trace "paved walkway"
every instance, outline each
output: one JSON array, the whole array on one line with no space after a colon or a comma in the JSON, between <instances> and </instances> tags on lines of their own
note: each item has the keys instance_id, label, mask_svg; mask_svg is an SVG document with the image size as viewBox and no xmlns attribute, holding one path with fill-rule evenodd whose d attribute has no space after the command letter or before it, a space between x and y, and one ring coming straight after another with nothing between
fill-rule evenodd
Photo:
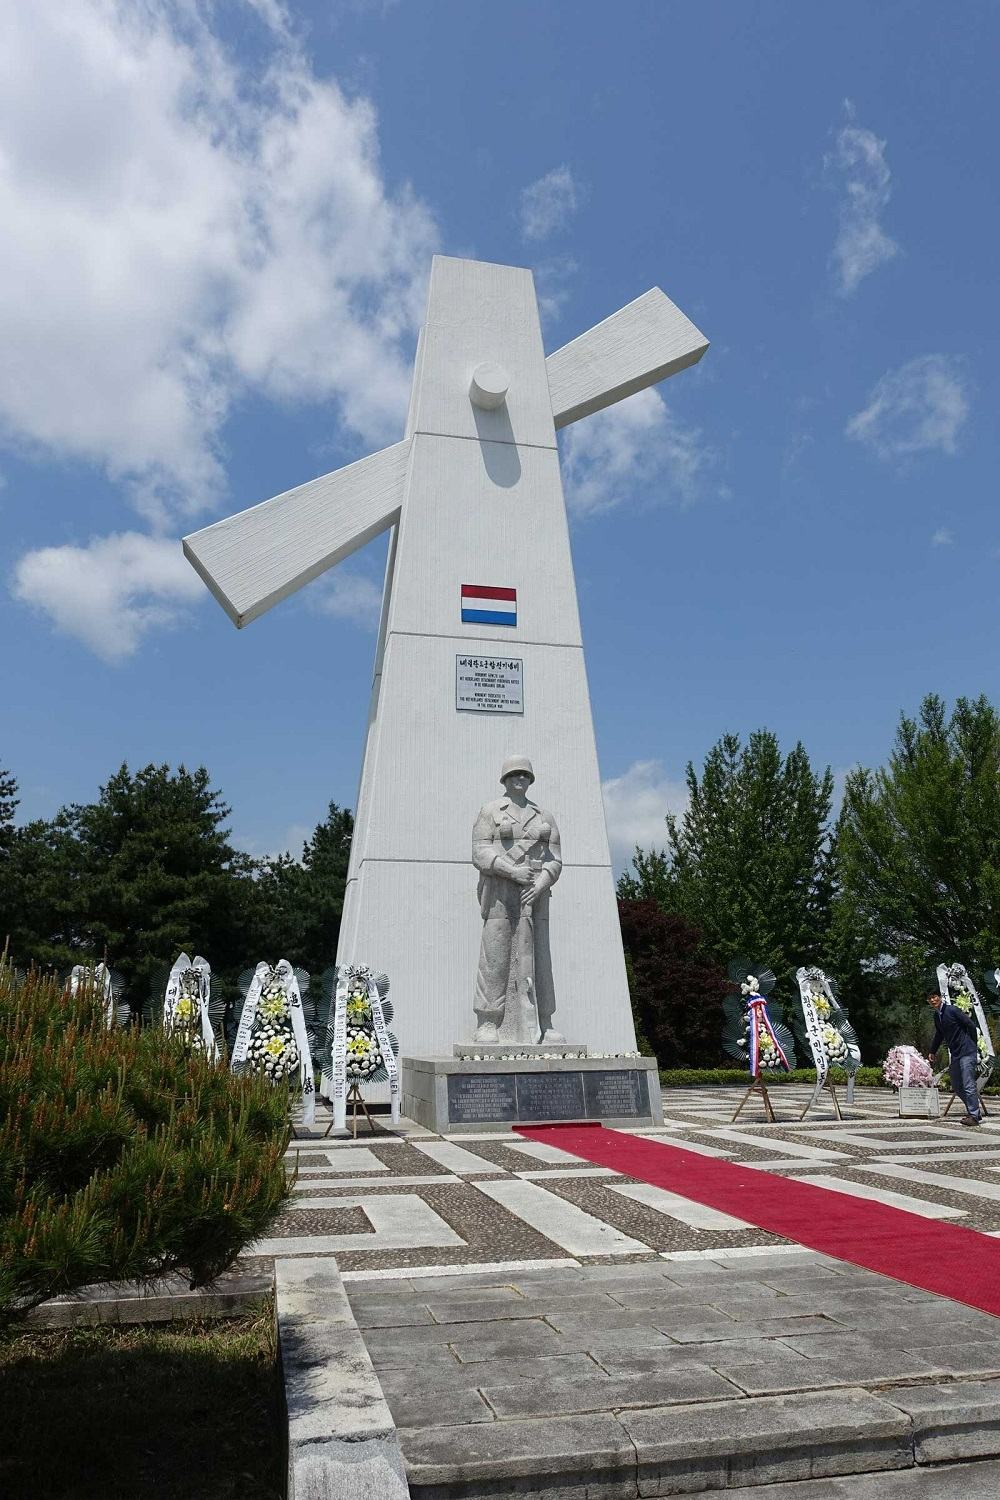
<instances>
[{"instance_id":1,"label":"paved walkway","mask_svg":"<svg viewBox=\"0 0 1000 1500\"><path fill-rule=\"evenodd\" d=\"M398 1429L414 1495L511 1495L610 1496L694 1493L768 1483L775 1500L791 1499L808 1479L806 1500L867 1493L818 1476L905 1468L915 1496L995 1494L1000 1479L1000 1322L989 1316L790 1244L731 1217L501 1130L444 1139L411 1125L355 1143L320 1139L324 1122L289 1154L298 1167L295 1201L256 1249L259 1269L275 1256L334 1255ZM752 1117L729 1123L740 1093L725 1089L669 1091L661 1138L830 1189L847 1192L996 1234L1000 1233L1000 1115L972 1132L957 1121L899 1121L891 1094L862 1090L842 1123L826 1102L799 1123L810 1090L785 1085L772 1091L779 1124ZM976 1458L985 1461L950 1474L947 1464Z\"/></svg>"}]
</instances>

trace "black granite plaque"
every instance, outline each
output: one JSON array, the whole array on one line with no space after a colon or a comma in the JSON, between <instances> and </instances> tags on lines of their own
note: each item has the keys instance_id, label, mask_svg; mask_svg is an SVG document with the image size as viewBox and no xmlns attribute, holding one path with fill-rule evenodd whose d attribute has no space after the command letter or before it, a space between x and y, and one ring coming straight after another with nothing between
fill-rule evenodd
<instances>
[{"instance_id":1,"label":"black granite plaque","mask_svg":"<svg viewBox=\"0 0 1000 1500\"><path fill-rule=\"evenodd\" d=\"M560 1072L523 1073L516 1075L517 1117L519 1121L556 1121L586 1118L582 1075L580 1071Z\"/></svg>"},{"instance_id":2,"label":"black granite plaque","mask_svg":"<svg viewBox=\"0 0 1000 1500\"><path fill-rule=\"evenodd\" d=\"M518 1117L515 1094L515 1077L511 1074L477 1073L473 1074L449 1074L447 1079L448 1091L448 1118L451 1123L468 1124L512 1121Z\"/></svg>"},{"instance_id":3,"label":"black granite plaque","mask_svg":"<svg viewBox=\"0 0 1000 1500\"><path fill-rule=\"evenodd\" d=\"M608 1119L649 1116L648 1078L644 1070L599 1070L583 1072L587 1119Z\"/></svg>"}]
</instances>

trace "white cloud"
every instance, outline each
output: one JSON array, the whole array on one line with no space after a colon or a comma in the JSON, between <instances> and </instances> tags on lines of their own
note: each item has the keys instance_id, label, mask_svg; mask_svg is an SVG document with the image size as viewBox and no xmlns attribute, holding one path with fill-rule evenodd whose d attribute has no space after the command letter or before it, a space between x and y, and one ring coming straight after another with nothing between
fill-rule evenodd
<instances>
[{"instance_id":1,"label":"white cloud","mask_svg":"<svg viewBox=\"0 0 1000 1500\"><path fill-rule=\"evenodd\" d=\"M714 458L698 429L684 424L668 407L659 392L650 388L569 426L563 438L563 472L568 507L577 514L584 515L612 509L640 494L647 501L693 502L699 496Z\"/></svg>"},{"instance_id":2,"label":"white cloud","mask_svg":"<svg viewBox=\"0 0 1000 1500\"><path fill-rule=\"evenodd\" d=\"M891 173L885 158L886 142L854 122L854 109L850 101L845 101L847 121L837 133L834 150L826 159L826 166L835 179L840 196L838 232L832 255L832 260L838 292L849 296L864 278L896 255L900 248L881 227L880 216L891 195Z\"/></svg>"},{"instance_id":3,"label":"white cloud","mask_svg":"<svg viewBox=\"0 0 1000 1500\"><path fill-rule=\"evenodd\" d=\"M583 194L568 166L564 164L555 168L522 190L520 200L520 221L522 237L528 240L544 240L564 226L583 201Z\"/></svg>"},{"instance_id":4,"label":"white cloud","mask_svg":"<svg viewBox=\"0 0 1000 1500\"><path fill-rule=\"evenodd\" d=\"M682 813L687 804L686 786L667 777L660 761L654 759L634 762L620 777L605 780L602 785L605 814L614 868L619 873L628 867L635 847L662 849L666 843L665 816L667 812Z\"/></svg>"},{"instance_id":5,"label":"white cloud","mask_svg":"<svg viewBox=\"0 0 1000 1500\"><path fill-rule=\"evenodd\" d=\"M369 577L349 571L341 565L334 568L313 583L309 591L309 606L317 612L350 621L363 629L374 631L378 628L382 598L382 587Z\"/></svg>"},{"instance_id":6,"label":"white cloud","mask_svg":"<svg viewBox=\"0 0 1000 1500\"><path fill-rule=\"evenodd\" d=\"M543 324L555 322L561 315L572 293L571 281L579 269L577 262L570 256L549 257L534 267L534 278L540 316Z\"/></svg>"},{"instance_id":7,"label":"white cloud","mask_svg":"<svg viewBox=\"0 0 1000 1500\"><path fill-rule=\"evenodd\" d=\"M953 545L954 541L953 534L949 528L944 527L940 527L932 534L931 543L934 546L944 546Z\"/></svg>"},{"instance_id":8,"label":"white cloud","mask_svg":"<svg viewBox=\"0 0 1000 1500\"><path fill-rule=\"evenodd\" d=\"M958 359L932 354L914 358L896 370L884 374L872 390L867 406L849 420L845 429L848 437L863 443L883 459L895 459L926 451L956 452L958 436L969 415L970 399L968 384Z\"/></svg>"},{"instance_id":9,"label":"white cloud","mask_svg":"<svg viewBox=\"0 0 1000 1500\"><path fill-rule=\"evenodd\" d=\"M380 171L377 116L369 100L344 95L333 80L318 78L291 35L281 0L252 0L256 27L268 26L265 66L240 60L212 32L209 2L77 0L72 4L5 5L0 16L5 82L0 101L0 439L33 455L93 463L128 488L138 510L162 530L217 498L224 486L219 433L233 402L250 392L281 400L333 402L344 426L370 445L399 436L409 386L409 344L419 320L435 228L429 213L408 188L389 189Z\"/></svg>"},{"instance_id":10,"label":"white cloud","mask_svg":"<svg viewBox=\"0 0 1000 1500\"><path fill-rule=\"evenodd\" d=\"M28 552L16 565L11 589L16 598L46 613L58 629L79 639L102 659L116 665L134 654L147 631L174 625L183 617L186 607L204 597L204 585L184 558L179 541L128 532L91 540L87 546L64 545Z\"/></svg>"}]
</instances>

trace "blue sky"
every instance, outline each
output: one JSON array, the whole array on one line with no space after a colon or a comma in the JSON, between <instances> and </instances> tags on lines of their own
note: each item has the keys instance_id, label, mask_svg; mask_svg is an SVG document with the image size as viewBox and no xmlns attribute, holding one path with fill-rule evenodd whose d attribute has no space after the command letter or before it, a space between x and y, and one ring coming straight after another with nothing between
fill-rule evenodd
<instances>
[{"instance_id":1,"label":"blue sky","mask_svg":"<svg viewBox=\"0 0 1000 1500\"><path fill-rule=\"evenodd\" d=\"M567 431L564 468L606 806L616 852L657 837L664 808L678 805L684 768L724 732L768 726L837 771L885 758L898 714L928 692L1000 695L995 628L1000 528L996 494L997 8L985 3L641 3L458 0L193 5L0 0L0 500L0 761L19 777L25 819L89 797L121 761L205 763L231 804L234 837L255 853L298 846L332 801L354 804L385 544L379 543L238 634L179 555L182 534L398 438L432 251L533 266L551 350L658 283L713 341L700 367Z\"/></svg>"}]
</instances>

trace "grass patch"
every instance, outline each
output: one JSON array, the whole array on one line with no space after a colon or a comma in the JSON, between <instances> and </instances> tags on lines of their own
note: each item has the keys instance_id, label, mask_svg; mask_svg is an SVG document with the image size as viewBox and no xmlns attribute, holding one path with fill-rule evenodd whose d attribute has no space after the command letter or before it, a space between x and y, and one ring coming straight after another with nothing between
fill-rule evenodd
<instances>
[{"instance_id":1,"label":"grass patch","mask_svg":"<svg viewBox=\"0 0 1000 1500\"><path fill-rule=\"evenodd\" d=\"M272 1308L269 1300L244 1317L207 1323L81 1328L48 1332L7 1330L0 1338L0 1410L4 1429L0 1449L0 1494L7 1500L134 1500L143 1495L167 1500L281 1500L285 1492L283 1412Z\"/></svg>"}]
</instances>

